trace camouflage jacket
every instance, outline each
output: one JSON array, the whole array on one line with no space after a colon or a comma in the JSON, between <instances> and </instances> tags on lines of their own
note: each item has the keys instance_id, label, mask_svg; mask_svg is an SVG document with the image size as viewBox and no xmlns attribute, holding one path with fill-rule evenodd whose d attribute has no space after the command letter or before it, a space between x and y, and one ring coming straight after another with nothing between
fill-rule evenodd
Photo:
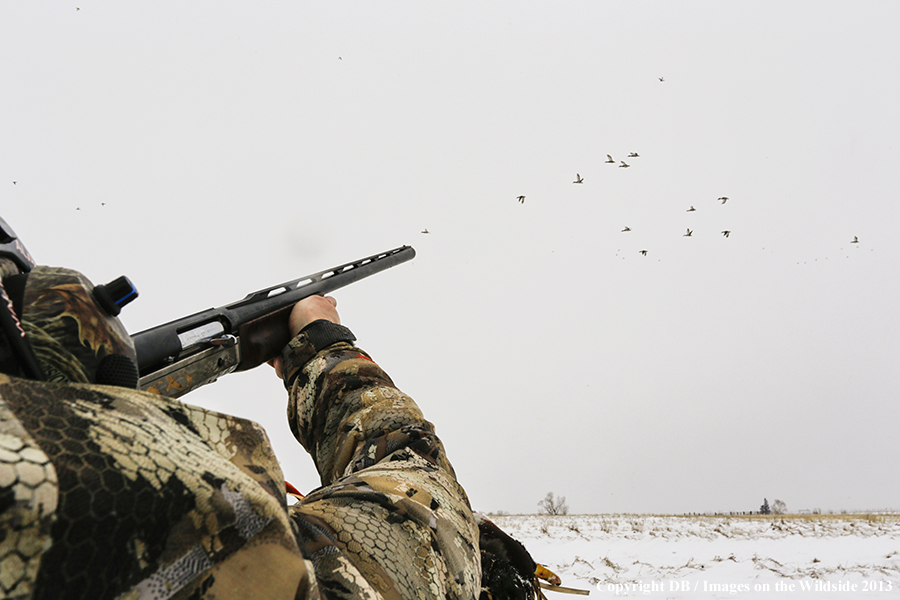
<instances>
[{"instance_id":1,"label":"camouflage jacket","mask_svg":"<svg viewBox=\"0 0 900 600\"><path fill-rule=\"evenodd\" d=\"M480 572L477 531L469 506L431 426L417 408L361 350L343 341L318 349L303 332L284 350L285 378L290 383L288 415L296 437L313 456L324 486L288 508L283 477L263 428L250 421L202 409L156 395L111 386L42 383L0 375L0 598L236 599L241 598L476 598L479 590Z\"/></svg>"}]
</instances>

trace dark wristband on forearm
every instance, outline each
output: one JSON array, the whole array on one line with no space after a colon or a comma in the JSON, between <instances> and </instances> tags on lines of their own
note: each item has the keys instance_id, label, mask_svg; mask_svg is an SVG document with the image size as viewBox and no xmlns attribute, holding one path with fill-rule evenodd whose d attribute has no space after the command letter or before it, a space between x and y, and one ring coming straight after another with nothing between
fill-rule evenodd
<instances>
[{"instance_id":1,"label":"dark wristband on forearm","mask_svg":"<svg viewBox=\"0 0 900 600\"><path fill-rule=\"evenodd\" d=\"M304 334L315 349L316 353L329 346L335 343L342 342L352 343L357 339L350 329L342 325L334 323L325 319L319 319L305 326L299 333Z\"/></svg>"},{"instance_id":2,"label":"dark wristband on forearm","mask_svg":"<svg viewBox=\"0 0 900 600\"><path fill-rule=\"evenodd\" d=\"M342 342L351 343L357 339L349 328L324 319L319 319L308 324L292 339L282 353L284 384L289 390L303 368L318 352L336 343Z\"/></svg>"}]
</instances>

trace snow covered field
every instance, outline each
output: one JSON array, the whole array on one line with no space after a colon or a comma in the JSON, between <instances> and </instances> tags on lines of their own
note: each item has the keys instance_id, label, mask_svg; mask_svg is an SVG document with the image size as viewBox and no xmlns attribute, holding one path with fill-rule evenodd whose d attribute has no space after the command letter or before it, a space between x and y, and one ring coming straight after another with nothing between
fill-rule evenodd
<instances>
[{"instance_id":1,"label":"snow covered field","mask_svg":"<svg viewBox=\"0 0 900 600\"><path fill-rule=\"evenodd\" d=\"M498 525L525 545L535 559L561 576L563 586L590 590L590 597L636 597L684 599L708 598L773 599L810 598L818 599L849 598L871 600L900 597L900 514L757 516L655 516L603 515L537 516L488 516ZM548 600L580 597L547 592Z\"/></svg>"}]
</instances>

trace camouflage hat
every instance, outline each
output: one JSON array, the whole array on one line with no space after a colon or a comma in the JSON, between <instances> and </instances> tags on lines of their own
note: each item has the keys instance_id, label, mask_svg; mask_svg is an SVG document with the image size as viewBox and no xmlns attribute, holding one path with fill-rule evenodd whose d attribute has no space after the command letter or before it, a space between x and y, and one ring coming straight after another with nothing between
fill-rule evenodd
<instances>
[{"instance_id":1,"label":"camouflage hat","mask_svg":"<svg viewBox=\"0 0 900 600\"><path fill-rule=\"evenodd\" d=\"M108 384L136 388L138 383L135 348L131 338L118 318L109 313L98 300L94 285L79 272L70 269L41 266L36 266L26 275L18 275L5 279L4 283L18 309L27 338L48 381L56 382ZM24 289L14 290L24 284Z\"/></svg>"}]
</instances>

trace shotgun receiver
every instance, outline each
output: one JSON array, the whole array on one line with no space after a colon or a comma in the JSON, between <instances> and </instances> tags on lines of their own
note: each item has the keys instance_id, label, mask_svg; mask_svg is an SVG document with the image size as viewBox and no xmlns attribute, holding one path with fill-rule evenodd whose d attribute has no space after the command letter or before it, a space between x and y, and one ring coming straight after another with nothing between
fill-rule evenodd
<instances>
[{"instance_id":1,"label":"shotgun receiver","mask_svg":"<svg viewBox=\"0 0 900 600\"><path fill-rule=\"evenodd\" d=\"M297 301L315 294L323 295L413 258L416 252L409 245L397 248L248 294L244 299L222 307L210 309L157 326L132 335L137 355L140 389L173 398L179 397L228 373L250 369L278 356L289 341L288 317L293 306Z\"/></svg>"}]
</instances>

